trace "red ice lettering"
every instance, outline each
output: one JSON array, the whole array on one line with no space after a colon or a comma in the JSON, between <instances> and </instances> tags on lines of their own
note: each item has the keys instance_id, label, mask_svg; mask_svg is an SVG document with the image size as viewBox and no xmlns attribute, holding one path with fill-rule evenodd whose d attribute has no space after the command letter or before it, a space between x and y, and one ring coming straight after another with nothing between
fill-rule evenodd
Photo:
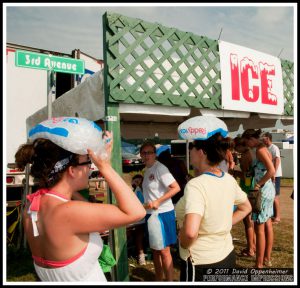
<instances>
[{"instance_id":1,"label":"red ice lettering","mask_svg":"<svg viewBox=\"0 0 300 288\"><path fill-rule=\"evenodd\" d=\"M276 95L272 93L272 82L269 78L268 80L268 75L275 75L275 70L274 65L269 65L265 63L260 63L262 62L259 63L260 69L260 73L262 92L262 103L265 104L276 105L277 103L277 97Z\"/></svg>"},{"instance_id":2,"label":"red ice lettering","mask_svg":"<svg viewBox=\"0 0 300 288\"><path fill-rule=\"evenodd\" d=\"M235 54L230 54L231 87L232 91L232 100L237 100L238 102L241 98L240 91L242 92L242 97L248 102L257 102L261 95L261 103L269 105L277 105L277 96L273 93L272 88L272 76L275 76L275 69L274 65L270 65L266 63L259 62L258 66L250 59L244 56L239 65L238 56Z\"/></svg>"}]
</instances>

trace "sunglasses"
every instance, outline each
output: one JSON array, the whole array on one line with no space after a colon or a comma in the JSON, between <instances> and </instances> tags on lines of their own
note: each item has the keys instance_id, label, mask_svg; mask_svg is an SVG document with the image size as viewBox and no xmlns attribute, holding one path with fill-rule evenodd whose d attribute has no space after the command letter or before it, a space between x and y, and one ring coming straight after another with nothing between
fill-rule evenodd
<instances>
[{"instance_id":1,"label":"sunglasses","mask_svg":"<svg viewBox=\"0 0 300 288\"><path fill-rule=\"evenodd\" d=\"M87 165L91 166L92 162L91 160L88 161L80 163L77 163L76 166L80 166Z\"/></svg>"},{"instance_id":2,"label":"sunglasses","mask_svg":"<svg viewBox=\"0 0 300 288\"><path fill-rule=\"evenodd\" d=\"M195 147L197 146L192 142L189 142L188 149L191 150Z\"/></svg>"},{"instance_id":3,"label":"sunglasses","mask_svg":"<svg viewBox=\"0 0 300 288\"><path fill-rule=\"evenodd\" d=\"M194 148L196 148L198 150L202 149L200 150L202 150L204 154L206 154L206 150L204 149L203 144L196 143L198 144L198 146L194 143L193 142L189 142L189 144L188 149L191 150Z\"/></svg>"},{"instance_id":4,"label":"sunglasses","mask_svg":"<svg viewBox=\"0 0 300 288\"><path fill-rule=\"evenodd\" d=\"M146 156L147 155L151 155L155 153L156 152L150 151L145 151L140 153L142 154L140 155Z\"/></svg>"}]
</instances>

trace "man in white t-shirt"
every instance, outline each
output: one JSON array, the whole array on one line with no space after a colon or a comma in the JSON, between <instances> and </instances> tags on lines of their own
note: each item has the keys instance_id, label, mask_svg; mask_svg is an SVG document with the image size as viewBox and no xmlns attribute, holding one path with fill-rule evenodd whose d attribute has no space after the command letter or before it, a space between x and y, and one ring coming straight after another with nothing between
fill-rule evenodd
<instances>
[{"instance_id":1,"label":"man in white t-shirt","mask_svg":"<svg viewBox=\"0 0 300 288\"><path fill-rule=\"evenodd\" d=\"M276 196L275 194L274 205L274 215L272 219L274 224L280 222L280 206L279 201L280 189L280 185L282 174L282 168L281 163L280 152L279 147L272 143L272 134L268 132L267 132L262 135L262 138L264 143L268 148L272 156L272 160L275 170L275 174L274 179L272 179L275 186Z\"/></svg>"}]
</instances>

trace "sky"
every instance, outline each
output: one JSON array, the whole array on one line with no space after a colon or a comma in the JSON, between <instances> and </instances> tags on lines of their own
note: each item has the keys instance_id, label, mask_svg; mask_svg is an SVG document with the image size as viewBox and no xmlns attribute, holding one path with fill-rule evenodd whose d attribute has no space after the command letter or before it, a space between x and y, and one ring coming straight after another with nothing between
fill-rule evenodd
<instances>
[{"instance_id":1,"label":"sky","mask_svg":"<svg viewBox=\"0 0 300 288\"><path fill-rule=\"evenodd\" d=\"M190 4L186 3L166 4L151 3L145 4L136 4L124 3L120 4L106 3L75 3L71 5L65 3L7 4L3 12L3 31L4 43L10 43L69 54L76 48L97 59L103 59L103 48L102 15L106 12L115 12L129 17L138 18L148 22L156 22L167 27L173 27L185 32L189 32L215 40L218 39L249 48L277 57L294 62L296 47L296 22L297 16L295 3L275 3L267 4L245 3L235 4L231 3L223 4L212 3L208 4L198 3Z\"/></svg>"},{"instance_id":2,"label":"sky","mask_svg":"<svg viewBox=\"0 0 300 288\"><path fill-rule=\"evenodd\" d=\"M102 59L102 34L102 16L106 11L118 13L130 17L137 18L150 22L156 22L168 27L173 27L186 32L191 32L215 40L219 38L224 41L254 49L277 57L280 53L280 58L294 61L294 35L295 31L294 14L295 4L281 3L274 3L265 7L252 3L247 4L256 6L246 6L246 3L240 4L220 4L228 6L219 6L213 3L208 6L198 3L190 4L191 6L181 6L189 4L176 3L172 5L158 6L161 4L141 4L133 6L127 3L117 5L112 3L102 4L73 4L69 7L57 6L63 4L55 3L46 5L38 2L32 6L28 4L14 4L23 6L12 6L13 4L7 4L6 11L6 42L69 54L75 49L79 49L83 52L93 57ZM77 7L74 5L82 5Z\"/></svg>"},{"instance_id":3,"label":"sky","mask_svg":"<svg viewBox=\"0 0 300 288\"><path fill-rule=\"evenodd\" d=\"M297 43L296 39L297 31L297 3L229 3L223 4L211 3L207 4L199 3L190 4L186 3L166 4L151 3L147 4L111 3L84 3L80 4L76 3L69 4L65 3L3 3L3 54L4 56L5 43L9 43L69 54L76 48L94 58L103 59L103 38L102 15L106 12L115 12L129 17L138 18L151 23L155 22L167 27L173 27L185 32L191 32L200 36L205 36L213 40L221 40L249 48L296 63ZM278 120L275 127L293 130L293 125L283 126ZM236 134L230 135L233 137L242 132L239 128Z\"/></svg>"}]
</instances>

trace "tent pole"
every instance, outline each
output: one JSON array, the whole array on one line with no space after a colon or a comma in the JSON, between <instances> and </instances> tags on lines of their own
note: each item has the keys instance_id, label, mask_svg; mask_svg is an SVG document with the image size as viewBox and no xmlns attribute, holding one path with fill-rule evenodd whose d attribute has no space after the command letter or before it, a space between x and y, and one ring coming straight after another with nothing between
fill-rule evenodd
<instances>
[{"instance_id":1,"label":"tent pole","mask_svg":"<svg viewBox=\"0 0 300 288\"><path fill-rule=\"evenodd\" d=\"M107 37L110 32L108 28L107 12L102 16L103 22L103 43L104 69L103 80L105 104L105 111L106 129L113 132L113 149L111 157L111 163L113 167L119 175L122 175L121 138L120 123L119 104L110 102L110 83L111 79L109 75L108 64L112 59L109 58ZM127 252L127 248L126 227L122 227L109 232L114 234L109 237L111 249L118 264L112 268L112 281L129 281L129 270ZM116 203L116 200L109 188L107 190L111 203ZM118 40L115 45L118 46Z\"/></svg>"}]
</instances>

